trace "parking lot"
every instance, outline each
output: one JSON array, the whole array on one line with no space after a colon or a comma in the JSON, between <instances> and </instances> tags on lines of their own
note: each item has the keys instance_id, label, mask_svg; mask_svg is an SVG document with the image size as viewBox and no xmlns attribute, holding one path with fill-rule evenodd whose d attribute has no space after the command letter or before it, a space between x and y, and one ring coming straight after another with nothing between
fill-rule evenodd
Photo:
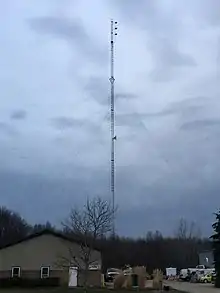
<instances>
[{"instance_id":1,"label":"parking lot","mask_svg":"<svg viewBox=\"0 0 220 293\"><path fill-rule=\"evenodd\" d=\"M174 289L181 291L189 292L190 293L218 293L216 292L220 293L220 289L215 288L213 284L205 284L195 283L183 282L171 281L167 281L166 284L171 286Z\"/></svg>"}]
</instances>

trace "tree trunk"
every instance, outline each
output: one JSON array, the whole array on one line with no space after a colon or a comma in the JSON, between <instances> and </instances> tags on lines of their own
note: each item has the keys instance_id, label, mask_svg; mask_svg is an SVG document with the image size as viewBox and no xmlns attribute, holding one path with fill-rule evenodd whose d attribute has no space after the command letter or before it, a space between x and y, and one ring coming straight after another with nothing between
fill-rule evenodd
<instances>
[{"instance_id":1,"label":"tree trunk","mask_svg":"<svg viewBox=\"0 0 220 293\"><path fill-rule=\"evenodd\" d=\"M87 264L85 267L84 274L83 272L84 276L84 282L83 283L84 293L87 293L88 291L88 279L89 267Z\"/></svg>"}]
</instances>

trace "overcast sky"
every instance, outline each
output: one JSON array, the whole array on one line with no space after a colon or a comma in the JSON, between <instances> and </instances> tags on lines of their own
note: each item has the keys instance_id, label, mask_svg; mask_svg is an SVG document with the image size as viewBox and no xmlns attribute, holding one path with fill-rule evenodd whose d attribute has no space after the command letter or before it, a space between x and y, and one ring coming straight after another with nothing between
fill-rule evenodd
<instances>
[{"instance_id":1,"label":"overcast sky","mask_svg":"<svg viewBox=\"0 0 220 293\"><path fill-rule=\"evenodd\" d=\"M213 213L219 208L220 182L220 86L220 0L92 0L5 0L0 2L0 184L1 204L18 211L31 222L50 220L54 223L59 223L74 204L82 204L88 196L102 196L110 199L110 150L109 95L110 19L114 18L118 23L118 35L115 41L116 141L116 200L119 207L117 218L117 232L125 235L142 236L149 230L159 230L166 234L172 234L181 217L195 221L206 235L210 235Z\"/></svg>"}]
</instances>

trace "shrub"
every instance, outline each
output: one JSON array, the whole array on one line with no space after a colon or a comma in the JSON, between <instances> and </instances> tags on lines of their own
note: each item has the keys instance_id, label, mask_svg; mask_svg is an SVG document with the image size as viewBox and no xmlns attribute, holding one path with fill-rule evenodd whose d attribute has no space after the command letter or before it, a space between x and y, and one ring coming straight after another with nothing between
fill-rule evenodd
<instances>
[{"instance_id":1,"label":"shrub","mask_svg":"<svg viewBox=\"0 0 220 293\"><path fill-rule=\"evenodd\" d=\"M0 288L23 287L22 288L41 287L52 287L59 286L60 284L60 279L58 278L51 278L39 279L19 278L2 278L4 279L0 279Z\"/></svg>"}]
</instances>

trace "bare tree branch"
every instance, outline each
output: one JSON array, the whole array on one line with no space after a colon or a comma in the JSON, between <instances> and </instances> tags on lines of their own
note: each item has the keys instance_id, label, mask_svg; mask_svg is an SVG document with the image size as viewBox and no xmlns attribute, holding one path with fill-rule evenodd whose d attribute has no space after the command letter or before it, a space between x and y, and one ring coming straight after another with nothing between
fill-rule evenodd
<instances>
[{"instance_id":1,"label":"bare tree branch","mask_svg":"<svg viewBox=\"0 0 220 293\"><path fill-rule=\"evenodd\" d=\"M188 222L183 218L181 218L179 222L178 226L175 232L175 236L180 239L197 239L201 237L201 232L200 230L195 223L196 222Z\"/></svg>"},{"instance_id":2,"label":"bare tree branch","mask_svg":"<svg viewBox=\"0 0 220 293\"><path fill-rule=\"evenodd\" d=\"M111 231L113 218L115 213L111 206L109 202L98 197L91 199L87 199L86 203L82 209L74 208L72 209L68 218L62 223L64 230L70 235L74 235L74 237L78 237L81 241L79 255L71 248L69 250L69 256L71 260L66 260L68 264L73 264L85 272L85 280L84 287L88 286L87 285L88 272L91 265L97 263L98 259L95 253L96 249L97 240L107 235Z\"/></svg>"}]
</instances>

